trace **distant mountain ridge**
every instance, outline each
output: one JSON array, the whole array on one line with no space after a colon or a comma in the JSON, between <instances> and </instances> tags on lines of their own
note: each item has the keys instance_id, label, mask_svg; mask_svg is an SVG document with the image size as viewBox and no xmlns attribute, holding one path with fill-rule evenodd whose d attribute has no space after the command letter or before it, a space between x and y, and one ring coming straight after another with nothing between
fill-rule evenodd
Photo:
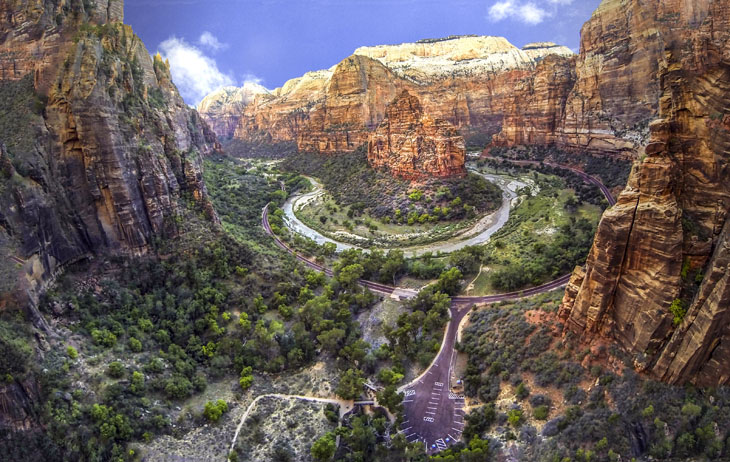
<instances>
[{"instance_id":1,"label":"distant mountain ridge","mask_svg":"<svg viewBox=\"0 0 730 462\"><path fill-rule=\"evenodd\" d=\"M500 37L465 36L423 42L358 48L352 56L329 69L310 72L299 78L293 79L268 94L259 94L240 112L237 107L212 102L222 96L211 95L199 109L204 118L212 124L221 138L235 138L243 140L296 141L301 150L315 150L323 152L351 151L367 141L368 134L383 120L386 107L400 91L407 90L419 98L428 113L470 133L492 135L499 131L503 115L498 109L516 81L531 74L539 62L551 56L569 60L575 56L568 48L549 43L531 45L522 50Z\"/></svg>"}]
</instances>

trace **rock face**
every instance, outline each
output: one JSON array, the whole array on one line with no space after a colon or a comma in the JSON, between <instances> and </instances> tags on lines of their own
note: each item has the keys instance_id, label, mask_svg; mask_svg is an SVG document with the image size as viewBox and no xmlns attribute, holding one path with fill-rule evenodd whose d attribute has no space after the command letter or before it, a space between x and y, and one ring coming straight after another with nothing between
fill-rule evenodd
<instances>
[{"instance_id":1,"label":"rock face","mask_svg":"<svg viewBox=\"0 0 730 462\"><path fill-rule=\"evenodd\" d=\"M404 90L387 108L385 119L369 137L368 152L368 161L373 168L389 170L394 176L409 180L416 180L435 177L448 177L465 174L465 142L456 128L444 120L435 119L425 114L418 98Z\"/></svg>"},{"instance_id":2,"label":"rock face","mask_svg":"<svg viewBox=\"0 0 730 462\"><path fill-rule=\"evenodd\" d=\"M268 95L259 95L243 111L233 137L249 141L296 141L300 150L328 153L352 151L367 141L369 133L383 121L387 105L404 89L419 99L425 111L433 117L447 121L467 135L492 135L500 131L505 108L516 83L530 76L541 61L548 57L570 61L573 55L569 49L549 43L533 44L521 49L498 37L453 37L399 45L361 48L333 68L308 74L288 82ZM222 116L219 110L207 110L202 113L216 128L218 134L225 136L229 130L218 123Z\"/></svg>"},{"instance_id":3,"label":"rock face","mask_svg":"<svg viewBox=\"0 0 730 462\"><path fill-rule=\"evenodd\" d=\"M175 236L183 198L193 199L215 220L202 178L200 157L217 148L216 137L194 110L188 109L172 83L169 70L159 57L152 58L138 37L122 22L123 3L119 0L95 1L88 12L83 7L88 2L55 0L44 1L12 0L0 4L0 106L4 115L0 128L2 174L0 180L0 246L5 250L1 270L13 282L2 285L2 300L18 293L30 296L31 302L63 265L95 253L108 251L138 254L147 252L156 237ZM10 303L20 304L22 297Z\"/></svg>"},{"instance_id":4,"label":"rock face","mask_svg":"<svg viewBox=\"0 0 730 462\"><path fill-rule=\"evenodd\" d=\"M241 87L225 87L209 95L201 101L197 108L199 113L207 122L213 131L222 139L232 139L239 121L247 105L253 101L259 95L267 95L271 92L264 87L255 83L248 82Z\"/></svg>"},{"instance_id":5,"label":"rock face","mask_svg":"<svg viewBox=\"0 0 730 462\"><path fill-rule=\"evenodd\" d=\"M615 64L621 61L618 52L605 51L605 43L623 43L630 53L633 35L643 30L646 50L638 54L638 63L650 61L644 54L658 55L657 66L634 74L632 86L642 104L620 115L628 123L652 113L652 95L657 95L656 104L660 118L652 122L644 159L636 164L626 189L619 197L618 204L604 214L584 272L576 273L571 284L581 289L567 291L561 310L567 329L589 343L601 337L614 341L634 357L636 367L671 383L693 382L699 385L730 384L730 287L727 280L730 273L730 224L727 219L730 206L730 6L727 2L676 0L669 1L605 0L584 29L584 47L588 39L604 44L594 49L604 51L592 59ZM614 111L623 90L610 85L602 92L601 107ZM669 306L680 302L688 311L676 326ZM616 74L613 64L594 79L599 83L606 72L628 85L629 77ZM588 73L579 67L578 75Z\"/></svg>"}]
</instances>

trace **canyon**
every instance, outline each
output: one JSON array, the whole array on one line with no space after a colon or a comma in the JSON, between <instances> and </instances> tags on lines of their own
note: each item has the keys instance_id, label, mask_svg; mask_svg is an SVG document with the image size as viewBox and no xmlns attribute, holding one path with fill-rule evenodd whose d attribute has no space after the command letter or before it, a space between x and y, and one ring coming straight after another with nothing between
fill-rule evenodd
<instances>
[{"instance_id":1,"label":"canyon","mask_svg":"<svg viewBox=\"0 0 730 462\"><path fill-rule=\"evenodd\" d=\"M198 108L204 117L215 126L216 120L227 119L230 123L216 130L219 137L264 142L296 141L300 150L326 153L351 152L366 143L369 135L384 119L386 107L402 90L407 90L419 99L425 111L433 117L447 121L461 130L466 138L490 136L500 131L506 100L516 82L529 76L540 61L547 57L558 57L570 61L574 55L569 49L550 43L531 44L519 49L503 38L466 36L391 46L363 47L330 69L311 72L292 80L267 94L256 95L243 111L216 103L214 95ZM210 107L222 107L217 112Z\"/></svg>"},{"instance_id":2,"label":"canyon","mask_svg":"<svg viewBox=\"0 0 730 462\"><path fill-rule=\"evenodd\" d=\"M723 1L673 1L604 0L582 29L579 54L547 42L516 48L503 39L491 37L453 37L416 43L361 48L332 69L307 74L268 94L258 95L237 116L236 130L219 130L220 137L270 141L295 140L300 150L332 154L351 151L371 140L369 151L376 166L413 179L412 168L404 175L401 157L381 155L387 103L404 90L418 98L425 112L456 127L466 139L491 140L489 147L550 146L581 156L589 154L637 161L629 181L617 205L605 213L586 267L576 271L561 309L567 337L576 336L587 345L609 339L634 358L636 369L671 383L721 384L730 381L730 365L720 359L730 347L728 334L727 241L727 212L730 208L728 166L728 25L730 9ZM675 302L688 311L676 324L671 308ZM697 274L697 288L687 281L689 271Z\"/></svg>"}]
</instances>

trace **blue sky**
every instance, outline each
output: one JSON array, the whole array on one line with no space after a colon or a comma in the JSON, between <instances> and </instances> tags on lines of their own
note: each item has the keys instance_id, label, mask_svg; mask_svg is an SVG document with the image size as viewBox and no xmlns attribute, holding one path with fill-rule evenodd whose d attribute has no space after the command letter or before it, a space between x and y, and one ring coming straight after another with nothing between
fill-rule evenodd
<instances>
[{"instance_id":1,"label":"blue sky","mask_svg":"<svg viewBox=\"0 0 730 462\"><path fill-rule=\"evenodd\" d=\"M536 41L552 41L578 50L580 29L601 0L210 0L125 0L125 20L144 41L152 53L159 51L171 61L173 77L188 104L196 104L204 95L223 85L241 85L247 81L255 81L269 88L281 86L286 80L300 76L308 71L329 68L351 54L359 46L409 42L421 39L468 34L504 36L517 46Z\"/></svg>"}]
</instances>

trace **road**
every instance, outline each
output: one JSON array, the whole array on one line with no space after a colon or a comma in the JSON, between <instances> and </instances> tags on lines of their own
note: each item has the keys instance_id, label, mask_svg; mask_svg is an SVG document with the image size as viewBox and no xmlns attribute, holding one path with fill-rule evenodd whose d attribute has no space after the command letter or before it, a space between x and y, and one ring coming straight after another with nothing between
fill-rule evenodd
<instances>
[{"instance_id":1,"label":"road","mask_svg":"<svg viewBox=\"0 0 730 462\"><path fill-rule=\"evenodd\" d=\"M459 326L473 305L513 300L548 292L563 286L569 282L571 274L567 274L544 285L516 292L484 296L473 296L453 297L450 312L451 319L447 326L441 349L432 363L421 376L398 390L404 392L404 422L399 430L409 442L422 441L425 445L428 453L432 454L445 449L459 441L464 425L464 396L451 392L451 378L456 356L454 348ZM333 271L298 254L272 232L268 222L268 204L262 211L262 225L267 233L274 238L277 245L284 250L292 254L310 268L333 277ZM390 296L395 293L403 298L414 298L417 292L364 280L360 280L359 285L386 296ZM550 166L571 170L586 181L599 187L611 206L615 205L616 201L607 187L593 177L573 168L556 164L544 163ZM538 164L537 162L524 161L515 163Z\"/></svg>"},{"instance_id":2,"label":"road","mask_svg":"<svg viewBox=\"0 0 730 462\"><path fill-rule=\"evenodd\" d=\"M382 251L395 250L401 250L406 258L413 258L424 254L451 253L469 246L479 245L486 242L508 222L510 216L512 200L517 197L517 190L527 185L512 178L508 179L498 175L485 174L477 171L471 171L499 186L503 193L501 206L493 212L482 217L469 228L461 230L454 235L438 242L404 247L392 247L378 246ZM295 211L324 195L324 187L315 179L311 177L306 177L313 186L313 191L292 196L281 206L284 213L284 220L288 229L293 232L312 240L318 244L330 243L335 245L337 253L349 249L367 250L356 245L342 242L331 237L326 236L304 223L297 215ZM426 234L424 232L411 235L411 239ZM352 237L366 241L362 236L350 235Z\"/></svg>"},{"instance_id":3,"label":"road","mask_svg":"<svg viewBox=\"0 0 730 462\"><path fill-rule=\"evenodd\" d=\"M430 366L420 377L399 390L403 392L404 420L399 430L410 443L421 441L429 454L441 451L460 440L464 425L464 395L451 392L451 378L456 356L454 348L459 326L469 311L469 307L451 306L451 319L447 327L440 352Z\"/></svg>"}]
</instances>

